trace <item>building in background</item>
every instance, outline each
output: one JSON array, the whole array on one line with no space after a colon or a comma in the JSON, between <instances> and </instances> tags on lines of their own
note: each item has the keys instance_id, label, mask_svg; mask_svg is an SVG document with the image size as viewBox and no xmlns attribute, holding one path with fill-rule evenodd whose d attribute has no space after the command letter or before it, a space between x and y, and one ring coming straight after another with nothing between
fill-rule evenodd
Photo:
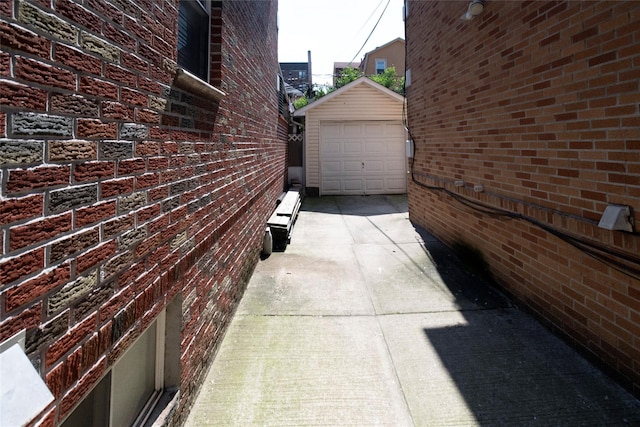
<instances>
[{"instance_id":1,"label":"building in background","mask_svg":"<svg viewBox=\"0 0 640 427\"><path fill-rule=\"evenodd\" d=\"M287 111L277 58L277 1L246 2L99 0L42 2L22 0L0 1L0 237L0 353L3 369L31 376L29 381L3 375L2 382L2 425L130 425L134 420L179 425L188 412L259 256L266 222L286 184Z\"/></svg>"},{"instance_id":2,"label":"building in background","mask_svg":"<svg viewBox=\"0 0 640 427\"><path fill-rule=\"evenodd\" d=\"M404 76L405 64L405 41L401 38L397 38L389 42L366 53L363 59L359 65L360 70L367 76L375 74L382 74L388 68L395 68L397 76Z\"/></svg>"},{"instance_id":3,"label":"building in background","mask_svg":"<svg viewBox=\"0 0 640 427\"><path fill-rule=\"evenodd\" d=\"M486 265L493 278L542 321L593 360L608 368L628 389L640 394L640 237L637 230L640 219L640 79L640 2L523 2L499 1L483 2L417 1L406 1L408 126L414 148L408 192L410 219L423 226L476 265Z\"/></svg>"},{"instance_id":4,"label":"building in background","mask_svg":"<svg viewBox=\"0 0 640 427\"><path fill-rule=\"evenodd\" d=\"M308 62L281 62L280 67L284 81L292 87L309 96L313 87L312 75L311 52L308 50Z\"/></svg>"}]
</instances>

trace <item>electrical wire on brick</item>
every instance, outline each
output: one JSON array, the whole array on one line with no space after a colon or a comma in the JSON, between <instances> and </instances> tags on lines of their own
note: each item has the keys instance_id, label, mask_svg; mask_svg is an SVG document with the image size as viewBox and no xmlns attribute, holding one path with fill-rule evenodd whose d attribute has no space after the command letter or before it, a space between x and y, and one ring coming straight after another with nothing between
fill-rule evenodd
<instances>
[{"instance_id":1,"label":"electrical wire on brick","mask_svg":"<svg viewBox=\"0 0 640 427\"><path fill-rule=\"evenodd\" d=\"M499 219L515 219L527 222L541 229L613 269L635 280L640 280L640 258L615 250L597 242L590 241L559 230L541 222L529 216L495 207L452 191L442 186L429 185L417 179L414 166L417 150L417 145L410 129L408 121L407 104L406 100L403 104L402 120L412 146L413 151L410 163L410 173L412 182L417 185L433 192L441 192L458 203L476 212ZM405 18L405 65L407 57L408 40L406 31L407 23ZM453 207L466 213L471 213L446 199L444 201ZM403 91L406 97L406 79ZM524 201L515 199L516 202L524 204ZM568 215L560 211L555 211L561 215Z\"/></svg>"}]
</instances>

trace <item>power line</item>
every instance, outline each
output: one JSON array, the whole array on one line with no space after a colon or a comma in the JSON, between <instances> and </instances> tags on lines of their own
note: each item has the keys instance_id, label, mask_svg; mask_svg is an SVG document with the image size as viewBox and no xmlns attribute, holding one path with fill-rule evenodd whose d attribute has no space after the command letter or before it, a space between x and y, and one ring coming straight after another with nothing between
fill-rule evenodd
<instances>
[{"instance_id":1,"label":"power line","mask_svg":"<svg viewBox=\"0 0 640 427\"><path fill-rule=\"evenodd\" d=\"M367 25L375 13L376 13L383 2L385 0L380 0L380 1L376 7L374 9L369 16L358 30L358 33Z\"/></svg>"},{"instance_id":2,"label":"power line","mask_svg":"<svg viewBox=\"0 0 640 427\"><path fill-rule=\"evenodd\" d=\"M349 66L350 66L363 49L366 44L377 27L379 23L384 15L390 3L390 0L387 0L387 3L384 8L381 14L373 28L367 37L365 41L359 50L354 56L350 62L349 61Z\"/></svg>"}]
</instances>

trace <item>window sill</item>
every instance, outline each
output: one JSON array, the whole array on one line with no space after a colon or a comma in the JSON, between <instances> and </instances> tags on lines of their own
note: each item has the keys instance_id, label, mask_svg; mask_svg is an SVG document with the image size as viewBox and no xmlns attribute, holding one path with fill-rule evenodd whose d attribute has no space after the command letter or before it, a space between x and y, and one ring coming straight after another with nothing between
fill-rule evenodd
<instances>
[{"instance_id":1,"label":"window sill","mask_svg":"<svg viewBox=\"0 0 640 427\"><path fill-rule=\"evenodd\" d=\"M219 103L220 101L226 94L220 90L204 81L193 74L182 68L177 68L175 79L174 81L177 86L194 94L199 95L215 102Z\"/></svg>"},{"instance_id":2,"label":"window sill","mask_svg":"<svg viewBox=\"0 0 640 427\"><path fill-rule=\"evenodd\" d=\"M142 425L145 427L167 427L172 419L172 415L176 408L177 408L180 397L179 389L175 388L173 389L168 389L164 391L147 421Z\"/></svg>"}]
</instances>

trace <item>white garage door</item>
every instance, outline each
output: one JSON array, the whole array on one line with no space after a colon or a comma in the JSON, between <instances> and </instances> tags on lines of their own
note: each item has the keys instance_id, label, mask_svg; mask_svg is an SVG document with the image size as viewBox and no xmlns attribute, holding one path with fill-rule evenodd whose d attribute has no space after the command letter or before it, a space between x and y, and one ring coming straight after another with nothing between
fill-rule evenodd
<instances>
[{"instance_id":1,"label":"white garage door","mask_svg":"<svg viewBox=\"0 0 640 427\"><path fill-rule=\"evenodd\" d=\"M349 122L322 123L320 129L321 185L321 195L339 195L400 194L406 193L406 179L405 132L401 122L358 121L360 122Z\"/></svg>"}]
</instances>

